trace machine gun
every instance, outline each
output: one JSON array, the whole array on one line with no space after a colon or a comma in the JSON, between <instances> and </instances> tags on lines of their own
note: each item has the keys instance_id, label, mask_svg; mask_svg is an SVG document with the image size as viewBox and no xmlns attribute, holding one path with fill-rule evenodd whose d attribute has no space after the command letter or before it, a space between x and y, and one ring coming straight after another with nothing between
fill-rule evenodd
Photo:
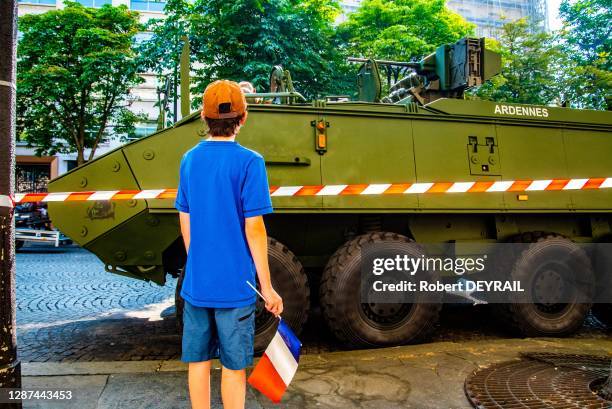
<instances>
[{"instance_id":1,"label":"machine gun","mask_svg":"<svg viewBox=\"0 0 612 409\"><path fill-rule=\"evenodd\" d=\"M490 78L499 73L501 68L501 59L498 53L485 49L485 38L464 38L455 43L441 46L433 53L419 61L409 62L400 62L349 57L350 62L363 62L359 70L357 83L359 88L358 99L362 101L404 104L415 103L422 105L441 98L462 98L465 90L480 85ZM380 72L381 68L386 73L389 90L389 94L381 98L382 86ZM401 75L405 75L402 79L398 80Z\"/></svg>"}]
</instances>

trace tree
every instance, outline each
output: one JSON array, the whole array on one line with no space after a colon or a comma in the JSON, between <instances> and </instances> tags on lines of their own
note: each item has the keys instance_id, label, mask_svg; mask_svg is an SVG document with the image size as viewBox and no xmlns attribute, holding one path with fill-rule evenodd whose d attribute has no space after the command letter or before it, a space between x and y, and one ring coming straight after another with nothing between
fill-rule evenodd
<instances>
[{"instance_id":1,"label":"tree","mask_svg":"<svg viewBox=\"0 0 612 409\"><path fill-rule=\"evenodd\" d=\"M458 14L445 7L445 0L364 0L358 10L348 16L348 20L340 25L338 29L339 35L346 44L347 52L354 56L360 57L406 61L416 59L432 52L440 45L454 42L461 38L473 33L474 25L466 21Z\"/></svg>"},{"instance_id":2,"label":"tree","mask_svg":"<svg viewBox=\"0 0 612 409\"><path fill-rule=\"evenodd\" d=\"M502 66L501 73L474 91L470 92L468 96L500 102L508 102L546 105L558 102L565 85L560 81L560 72L564 70L567 60L560 46L556 44L554 35L539 30L525 19L521 19L503 25L499 42L487 40L487 47L500 53L502 57Z\"/></svg>"},{"instance_id":3,"label":"tree","mask_svg":"<svg viewBox=\"0 0 612 409\"><path fill-rule=\"evenodd\" d=\"M568 88L567 97L578 106L585 108L605 109L612 106L612 96L610 91L612 87L612 62L610 58L612 51L612 27L609 23L612 19L612 5L609 0L580 0L574 1L562 0L559 11L564 24L561 33L562 44L570 57L573 70L567 74L571 75L573 80Z\"/></svg>"},{"instance_id":4,"label":"tree","mask_svg":"<svg viewBox=\"0 0 612 409\"><path fill-rule=\"evenodd\" d=\"M88 161L92 159L102 139L109 137L111 127L113 135L134 136L134 123L143 119L129 110L129 90L142 81L138 74L135 54L132 48L133 37L139 30L138 13L130 11L124 6L114 7L107 5L99 9L87 8L77 3L66 1L64 9L51 11L43 14L29 14L20 18L19 27L22 34L18 49L17 93L18 107L18 130L20 138L35 146L37 154L48 154L76 152L78 165L85 163L85 151L89 149Z\"/></svg>"},{"instance_id":5,"label":"tree","mask_svg":"<svg viewBox=\"0 0 612 409\"><path fill-rule=\"evenodd\" d=\"M143 65L159 74L165 74L177 64L181 45L176 39L187 34L191 45L194 75L192 93L201 95L207 83L221 78L239 81L244 80L251 81L259 91L267 91L271 67L279 64L290 70L296 89L308 97L315 97L325 92L333 92L342 87L336 80L336 68L344 60L333 40L333 21L339 10L336 0L238 0L230 2L222 0L196 0L192 3L182 0L170 0L165 9L168 16L165 20L154 21L148 30L153 31L153 37L142 45L141 53L147 57ZM194 106L199 105L199 99L195 99Z\"/></svg>"}]
</instances>

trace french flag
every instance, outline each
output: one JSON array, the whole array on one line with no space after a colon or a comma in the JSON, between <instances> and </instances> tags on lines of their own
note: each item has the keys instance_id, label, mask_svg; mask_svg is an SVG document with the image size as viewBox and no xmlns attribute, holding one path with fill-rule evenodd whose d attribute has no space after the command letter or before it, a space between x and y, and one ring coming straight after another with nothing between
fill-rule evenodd
<instances>
[{"instance_id":1,"label":"french flag","mask_svg":"<svg viewBox=\"0 0 612 409\"><path fill-rule=\"evenodd\" d=\"M266 396L275 403L279 403L283 395L295 374L297 370L301 348L301 343L286 323L281 319L278 326L277 331L261 358L248 379L249 384Z\"/></svg>"}]
</instances>

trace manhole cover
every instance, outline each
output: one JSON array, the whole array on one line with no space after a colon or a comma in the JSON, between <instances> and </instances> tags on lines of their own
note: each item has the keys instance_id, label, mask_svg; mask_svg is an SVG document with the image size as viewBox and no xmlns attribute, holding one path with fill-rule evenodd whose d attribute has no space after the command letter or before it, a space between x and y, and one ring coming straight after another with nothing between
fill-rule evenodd
<instances>
[{"instance_id":1,"label":"manhole cover","mask_svg":"<svg viewBox=\"0 0 612 409\"><path fill-rule=\"evenodd\" d=\"M592 391L591 385L602 381L607 375L610 368L610 358L598 356L544 353L524 353L522 359L494 364L486 368L478 369L468 376L465 382L465 392L472 405L477 409L552 408L608 409L612 407L612 402L605 400Z\"/></svg>"}]
</instances>

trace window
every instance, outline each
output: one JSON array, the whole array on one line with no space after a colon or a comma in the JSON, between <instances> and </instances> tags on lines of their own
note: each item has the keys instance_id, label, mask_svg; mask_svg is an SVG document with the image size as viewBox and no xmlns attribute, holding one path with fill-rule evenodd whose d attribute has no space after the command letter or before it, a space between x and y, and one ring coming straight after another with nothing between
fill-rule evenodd
<instances>
[{"instance_id":1,"label":"window","mask_svg":"<svg viewBox=\"0 0 612 409\"><path fill-rule=\"evenodd\" d=\"M155 122L149 122L145 123L141 123L136 125L135 128L135 137L137 138L141 138L149 135L153 133L157 130L157 123Z\"/></svg>"},{"instance_id":2,"label":"window","mask_svg":"<svg viewBox=\"0 0 612 409\"><path fill-rule=\"evenodd\" d=\"M17 164L15 170L16 174L15 185L15 190L20 193L24 193L45 192L47 189L47 185L50 178L50 167L49 163L41 164L30 164L27 163L23 164Z\"/></svg>"},{"instance_id":3,"label":"window","mask_svg":"<svg viewBox=\"0 0 612 409\"><path fill-rule=\"evenodd\" d=\"M67 171L69 171L77 167L78 166L77 161L78 160L66 160Z\"/></svg>"},{"instance_id":4,"label":"window","mask_svg":"<svg viewBox=\"0 0 612 409\"><path fill-rule=\"evenodd\" d=\"M131 9L134 10L142 11L159 12L163 12L166 4L166 0L131 0Z\"/></svg>"},{"instance_id":5,"label":"window","mask_svg":"<svg viewBox=\"0 0 612 409\"><path fill-rule=\"evenodd\" d=\"M150 40L153 36L153 33L149 32L138 32L134 37L134 44L139 45Z\"/></svg>"},{"instance_id":6,"label":"window","mask_svg":"<svg viewBox=\"0 0 612 409\"><path fill-rule=\"evenodd\" d=\"M77 2L84 6L89 7L101 7L108 4L108 5L112 5L112 0L77 0Z\"/></svg>"},{"instance_id":7,"label":"window","mask_svg":"<svg viewBox=\"0 0 612 409\"><path fill-rule=\"evenodd\" d=\"M56 5L56 0L18 0L18 3L41 4L42 5Z\"/></svg>"}]
</instances>

